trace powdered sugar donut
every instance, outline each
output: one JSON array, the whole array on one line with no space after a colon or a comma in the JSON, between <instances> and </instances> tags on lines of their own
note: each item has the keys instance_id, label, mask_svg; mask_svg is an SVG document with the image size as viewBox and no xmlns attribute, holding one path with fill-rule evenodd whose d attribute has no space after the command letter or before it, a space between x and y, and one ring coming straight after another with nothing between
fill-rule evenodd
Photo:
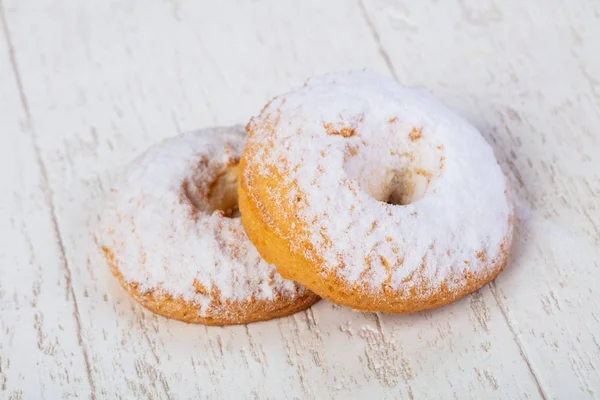
<instances>
[{"instance_id":1,"label":"powdered sugar donut","mask_svg":"<svg viewBox=\"0 0 600 400\"><path fill-rule=\"evenodd\" d=\"M507 190L507 182L496 161L492 150L474 127L422 90L404 87L385 77L365 72L341 73L310 79L304 87L275 98L247 126L250 136L242 156L239 198L243 226L265 260L276 265L280 275L299 282L324 298L361 310L404 313L437 307L451 302L489 282L503 269L511 242L513 213Z\"/></svg>"},{"instance_id":2,"label":"powdered sugar donut","mask_svg":"<svg viewBox=\"0 0 600 400\"><path fill-rule=\"evenodd\" d=\"M273 266L263 261L243 230L237 209L237 166L246 135L242 126L208 129L169 139L150 149L130 166L118 185L113 190L113 199L103 222L102 246L113 272L128 292L147 308L158 314L188 322L216 325L245 323L287 315L307 308L317 300L317 296L293 282L282 279Z\"/></svg>"}]
</instances>

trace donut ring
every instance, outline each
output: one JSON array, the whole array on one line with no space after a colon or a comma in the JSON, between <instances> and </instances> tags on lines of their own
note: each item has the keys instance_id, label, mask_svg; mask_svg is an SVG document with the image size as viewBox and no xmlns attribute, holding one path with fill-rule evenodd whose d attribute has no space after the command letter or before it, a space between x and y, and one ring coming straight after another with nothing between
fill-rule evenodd
<instances>
[{"instance_id":1,"label":"donut ring","mask_svg":"<svg viewBox=\"0 0 600 400\"><path fill-rule=\"evenodd\" d=\"M237 173L239 156L247 135L240 126L206 129L169 139L152 148L131 164L124 177L113 191L113 199L103 222L102 247L112 271L126 290L141 304L157 314L187 322L211 325L239 324L285 316L307 308L318 300L317 296L294 282L281 279L273 266L263 261L245 234L237 210Z\"/></svg>"},{"instance_id":2,"label":"donut ring","mask_svg":"<svg viewBox=\"0 0 600 400\"><path fill-rule=\"evenodd\" d=\"M265 260L275 265L283 277L297 281L324 298L359 310L407 313L446 305L493 280L504 267L512 238L513 210L508 194L507 182L496 161L492 149L474 127L422 90L404 87L387 78L372 73L352 72L310 79L303 87L274 99L245 127L250 135L242 156L239 204L245 230Z\"/></svg>"}]
</instances>

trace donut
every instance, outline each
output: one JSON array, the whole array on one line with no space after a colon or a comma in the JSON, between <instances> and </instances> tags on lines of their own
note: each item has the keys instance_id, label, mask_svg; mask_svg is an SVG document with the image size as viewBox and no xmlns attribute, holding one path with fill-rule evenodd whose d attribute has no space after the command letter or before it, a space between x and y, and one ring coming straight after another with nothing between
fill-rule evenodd
<instances>
[{"instance_id":1,"label":"donut","mask_svg":"<svg viewBox=\"0 0 600 400\"><path fill-rule=\"evenodd\" d=\"M181 321L211 325L241 324L284 316L306 309L318 300L317 296L294 282L282 279L276 272L275 267L263 261L243 230L237 207L238 164L242 148L247 136L242 126L200 130L169 139L151 148L131 164L113 189L108 208L103 218L101 230L101 246L111 269L122 285L137 301L152 312Z\"/></svg>"},{"instance_id":2,"label":"donut","mask_svg":"<svg viewBox=\"0 0 600 400\"><path fill-rule=\"evenodd\" d=\"M303 87L274 98L246 126L249 136L240 163L239 205L245 230L265 260L273 264L284 278L296 281L330 301L364 311L395 313L408 313L437 307L450 303L490 282L504 269L512 239L513 211L506 180L489 145L475 128L422 89L401 86L392 80L374 73L361 71L326 75L309 79Z\"/></svg>"}]
</instances>

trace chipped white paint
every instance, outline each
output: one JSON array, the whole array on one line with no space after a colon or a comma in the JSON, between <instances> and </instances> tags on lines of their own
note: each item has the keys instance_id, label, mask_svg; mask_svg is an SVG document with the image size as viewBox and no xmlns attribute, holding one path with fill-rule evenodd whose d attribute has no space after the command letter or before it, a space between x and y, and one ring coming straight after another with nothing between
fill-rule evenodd
<instances>
[{"instance_id":1,"label":"chipped white paint","mask_svg":"<svg viewBox=\"0 0 600 400\"><path fill-rule=\"evenodd\" d=\"M545 1L341 1L148 1L2 0L0 26L0 159L2 191L0 195L0 398L359 398L600 398L600 212L597 204L600 197L600 58L596 47L600 32L600 6L596 2L556 0L551 8ZM513 185L521 219L509 267L492 285L444 309L407 316L361 314L322 301L309 311L276 321L225 328L191 326L157 317L143 310L116 285L93 240L107 187L121 166L152 143L182 131L211 125L243 122L259 110L267 99L317 73L365 67L386 73L403 82L426 85L485 132Z\"/></svg>"}]
</instances>

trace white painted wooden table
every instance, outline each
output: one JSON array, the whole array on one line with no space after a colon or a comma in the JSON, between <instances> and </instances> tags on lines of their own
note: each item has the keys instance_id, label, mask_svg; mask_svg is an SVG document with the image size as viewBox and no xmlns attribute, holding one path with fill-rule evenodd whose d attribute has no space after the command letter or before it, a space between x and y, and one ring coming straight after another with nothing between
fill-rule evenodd
<instances>
[{"instance_id":1,"label":"white painted wooden table","mask_svg":"<svg viewBox=\"0 0 600 400\"><path fill-rule=\"evenodd\" d=\"M0 0L0 399L119 398L301 398L391 398L539 398L582 399L600 396L600 2L580 0L296 1ZM306 77L325 72L366 67L392 76L402 83L425 85L479 127L493 147L512 185L520 216L510 264L494 283L443 309L406 316L357 313L322 301L306 312L276 321L224 328L187 325L152 315L129 298L112 278L93 238L106 193L116 173L134 156L161 139L193 128L245 122L272 96L302 83Z\"/></svg>"}]
</instances>

